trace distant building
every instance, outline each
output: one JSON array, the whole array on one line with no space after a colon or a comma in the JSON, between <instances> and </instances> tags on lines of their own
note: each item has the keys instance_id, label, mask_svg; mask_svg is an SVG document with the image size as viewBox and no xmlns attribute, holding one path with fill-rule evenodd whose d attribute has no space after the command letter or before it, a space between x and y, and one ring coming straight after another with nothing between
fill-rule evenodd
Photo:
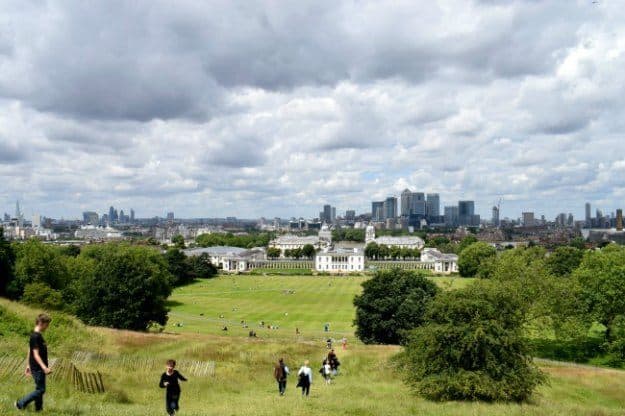
<instances>
[{"instance_id":1,"label":"distant building","mask_svg":"<svg viewBox=\"0 0 625 416\"><path fill-rule=\"evenodd\" d=\"M588 201L585 205L585 223L587 228L590 228L592 225L591 209L591 205Z\"/></svg>"},{"instance_id":2,"label":"distant building","mask_svg":"<svg viewBox=\"0 0 625 416\"><path fill-rule=\"evenodd\" d=\"M475 215L475 205L474 201L458 201L458 219L459 225L464 226L480 226L480 220L479 215Z\"/></svg>"},{"instance_id":3,"label":"distant building","mask_svg":"<svg viewBox=\"0 0 625 416\"><path fill-rule=\"evenodd\" d=\"M166 216L167 221L174 221L174 212L168 212Z\"/></svg>"},{"instance_id":4,"label":"distant building","mask_svg":"<svg viewBox=\"0 0 625 416\"><path fill-rule=\"evenodd\" d=\"M384 201L373 201L372 204L372 220L378 222L382 221L385 219L384 214Z\"/></svg>"},{"instance_id":5,"label":"distant building","mask_svg":"<svg viewBox=\"0 0 625 416\"><path fill-rule=\"evenodd\" d=\"M134 209L131 208L130 213L130 222L133 223L135 222L135 213Z\"/></svg>"},{"instance_id":6,"label":"distant building","mask_svg":"<svg viewBox=\"0 0 625 416\"><path fill-rule=\"evenodd\" d=\"M447 226L454 227L459 225L459 207L457 206L446 206L444 209L444 213L445 223Z\"/></svg>"},{"instance_id":7,"label":"distant building","mask_svg":"<svg viewBox=\"0 0 625 416\"><path fill-rule=\"evenodd\" d=\"M321 218L320 218L322 223L331 224L335 223L336 217L336 208L326 204L327 205L324 205Z\"/></svg>"},{"instance_id":8,"label":"distant building","mask_svg":"<svg viewBox=\"0 0 625 416\"><path fill-rule=\"evenodd\" d=\"M285 250L291 250L295 249L302 248L306 245L309 244L318 249L320 248L320 240L319 236L300 236L289 234L285 234L277 237L269 243L269 247L277 248L281 250L282 255L284 255Z\"/></svg>"},{"instance_id":9,"label":"distant building","mask_svg":"<svg viewBox=\"0 0 625 416\"><path fill-rule=\"evenodd\" d=\"M364 251L357 249L351 250L340 250L320 252L315 255L315 270L320 272L337 273L363 272L365 267L365 260Z\"/></svg>"},{"instance_id":10,"label":"distant building","mask_svg":"<svg viewBox=\"0 0 625 416\"><path fill-rule=\"evenodd\" d=\"M458 272L458 255L454 254L441 253L438 249L434 248L424 248L421 253L421 257L420 261L425 263L430 262L434 262L434 270L436 273L447 274L454 273Z\"/></svg>"},{"instance_id":11,"label":"distant building","mask_svg":"<svg viewBox=\"0 0 625 416\"><path fill-rule=\"evenodd\" d=\"M355 211L356 210L347 210L345 214L345 220L350 221L354 221L356 216Z\"/></svg>"},{"instance_id":12,"label":"distant building","mask_svg":"<svg viewBox=\"0 0 625 416\"><path fill-rule=\"evenodd\" d=\"M622 209L617 209L616 212L616 227L617 231L623 231L623 213Z\"/></svg>"},{"instance_id":13,"label":"distant building","mask_svg":"<svg viewBox=\"0 0 625 416\"><path fill-rule=\"evenodd\" d=\"M39 214L35 214L33 215L32 224L32 228L37 229L41 228L41 217Z\"/></svg>"},{"instance_id":14,"label":"distant building","mask_svg":"<svg viewBox=\"0 0 625 416\"><path fill-rule=\"evenodd\" d=\"M122 233L114 228L106 227L99 227L92 225L86 225L75 231L75 236L77 239L81 239L93 241L99 241L121 239L122 237Z\"/></svg>"},{"instance_id":15,"label":"distant building","mask_svg":"<svg viewBox=\"0 0 625 416\"><path fill-rule=\"evenodd\" d=\"M401 212L401 216L409 216L412 212L412 204L413 194L409 189L405 189L401 194L400 199Z\"/></svg>"},{"instance_id":16,"label":"distant building","mask_svg":"<svg viewBox=\"0 0 625 416\"><path fill-rule=\"evenodd\" d=\"M397 217L397 199L398 198L390 196L392 197L387 197L385 201L384 202L383 208L384 214L384 219L395 218Z\"/></svg>"},{"instance_id":17,"label":"distant building","mask_svg":"<svg viewBox=\"0 0 625 416\"><path fill-rule=\"evenodd\" d=\"M522 213L522 217L523 225L526 227L531 227L535 226L535 217L534 212L524 212Z\"/></svg>"},{"instance_id":18,"label":"distant building","mask_svg":"<svg viewBox=\"0 0 625 416\"><path fill-rule=\"evenodd\" d=\"M394 247L416 249L422 249L425 245L424 240L417 236L381 236L376 238L375 233L375 229L372 225L366 226L365 237L365 243L368 244L374 242L379 245L385 245L389 247Z\"/></svg>"},{"instance_id":19,"label":"distant building","mask_svg":"<svg viewBox=\"0 0 625 416\"><path fill-rule=\"evenodd\" d=\"M99 217L97 213L92 211L86 211L88 212L83 212L83 225L98 225L99 223Z\"/></svg>"},{"instance_id":20,"label":"distant building","mask_svg":"<svg viewBox=\"0 0 625 416\"><path fill-rule=\"evenodd\" d=\"M440 197L438 193L431 193L427 195L427 214L428 218L432 219L436 218L440 216Z\"/></svg>"},{"instance_id":21,"label":"distant building","mask_svg":"<svg viewBox=\"0 0 625 416\"><path fill-rule=\"evenodd\" d=\"M492 217L491 221L494 226L498 227L500 224L500 216L499 207L495 206L493 206L492 211Z\"/></svg>"}]
</instances>

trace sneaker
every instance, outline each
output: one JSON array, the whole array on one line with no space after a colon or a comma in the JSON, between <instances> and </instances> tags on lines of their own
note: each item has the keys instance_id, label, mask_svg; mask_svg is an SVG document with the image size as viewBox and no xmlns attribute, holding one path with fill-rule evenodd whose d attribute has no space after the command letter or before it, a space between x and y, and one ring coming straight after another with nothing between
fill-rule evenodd
<instances>
[{"instance_id":1,"label":"sneaker","mask_svg":"<svg viewBox=\"0 0 625 416\"><path fill-rule=\"evenodd\" d=\"M16 409L19 410L23 410L23 408L19 405L19 401L15 401L15 403L14 404Z\"/></svg>"}]
</instances>

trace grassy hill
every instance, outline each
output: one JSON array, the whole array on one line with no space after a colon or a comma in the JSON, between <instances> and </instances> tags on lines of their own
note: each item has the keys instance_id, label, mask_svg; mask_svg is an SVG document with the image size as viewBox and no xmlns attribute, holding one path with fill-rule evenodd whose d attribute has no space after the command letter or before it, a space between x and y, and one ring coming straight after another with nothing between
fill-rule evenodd
<instances>
[{"instance_id":1,"label":"grassy hill","mask_svg":"<svg viewBox=\"0 0 625 416\"><path fill-rule=\"evenodd\" d=\"M147 334L86 327L70 317L55 312L53 324L46 336L52 357L70 359L79 351L95 354L89 359L75 361L81 371L101 371L107 392L103 394L78 393L65 379L53 379L49 381L45 415L113 415L140 416L164 413L163 392L157 385L164 361L170 357L182 361L179 370L191 380L182 386L181 415L388 415L607 415L622 415L625 407L625 372L541 362L541 366L550 376L550 385L541 387L530 404L434 403L415 397L389 365L389 359L398 351L397 347L367 346L351 341L348 351L337 350L345 369L332 386L323 386L317 376L310 397L304 400L295 388L295 376L290 376L286 397L279 397L272 376L272 363L282 356L294 371L304 359L311 359L315 371L326 352L322 342L324 334L319 326L328 316L305 299L312 299L334 313L330 322L334 331L351 333L352 312L345 306L359 286L358 278L348 281L338 281L334 278L238 278L222 277L177 290L172 297L172 323L183 313L208 319L185 320L183 327L167 327L168 334ZM26 354L27 334L38 311L0 299L0 357L22 357ZM19 396L31 389L32 380L0 371L0 415L15 413L11 403ZM238 322L243 314L250 323L254 319L276 320L283 329L258 331L260 339L249 339L243 329L232 329L225 335L220 332L219 313L227 320ZM215 374L196 375L196 363L215 363ZM304 331L299 339L291 330L300 323ZM289 317L284 316L282 299L288 299ZM285 287L296 290L294 295L281 295ZM256 284L257 289L250 292L248 284ZM251 315L261 309L263 318ZM231 290L235 283L240 289Z\"/></svg>"}]
</instances>

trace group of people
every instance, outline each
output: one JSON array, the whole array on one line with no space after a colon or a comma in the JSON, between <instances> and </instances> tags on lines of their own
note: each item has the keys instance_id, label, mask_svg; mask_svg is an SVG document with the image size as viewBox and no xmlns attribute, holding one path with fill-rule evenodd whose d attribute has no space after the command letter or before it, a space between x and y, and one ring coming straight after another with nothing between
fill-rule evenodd
<instances>
[{"instance_id":1,"label":"group of people","mask_svg":"<svg viewBox=\"0 0 625 416\"><path fill-rule=\"evenodd\" d=\"M35 327L30 336L27 360L26 374L32 376L35 383L34 391L15 402L15 407L19 410L24 410L33 401L37 412L43 410L43 399L46 389L46 376L52 372L49 366L47 345L42 334L47 330L51 322L51 318L45 314L41 314L36 317ZM187 381L187 379L175 369L176 365L176 360L167 360L166 369L160 378L159 387L166 389L166 408L168 415L173 416L179 409L179 403L181 391L179 381ZM340 363L333 348L326 356L319 371L327 384L331 383L332 377L337 375ZM298 379L297 387L302 389L302 396L309 396L314 374L307 359L297 372ZM290 371L281 357L274 368L274 377L278 384L278 389L281 396L285 394L287 381ZM347 341L343 341L344 348Z\"/></svg>"},{"instance_id":2,"label":"group of people","mask_svg":"<svg viewBox=\"0 0 625 416\"><path fill-rule=\"evenodd\" d=\"M324 379L326 385L331 384L332 378L337 375L340 364L335 352L331 350L323 361L319 372ZM298 380L296 387L302 389L302 396L309 396L311 387L313 380L313 372L307 359L297 372ZM287 383L287 378L291 372L281 357L274 367L274 377L278 385L278 390L281 397L285 394Z\"/></svg>"}]
</instances>

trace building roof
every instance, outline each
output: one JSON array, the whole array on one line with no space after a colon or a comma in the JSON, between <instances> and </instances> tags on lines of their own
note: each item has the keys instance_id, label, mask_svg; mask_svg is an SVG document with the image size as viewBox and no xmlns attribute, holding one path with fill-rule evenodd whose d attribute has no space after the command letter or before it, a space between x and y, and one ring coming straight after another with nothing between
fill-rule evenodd
<instances>
[{"instance_id":1,"label":"building roof","mask_svg":"<svg viewBox=\"0 0 625 416\"><path fill-rule=\"evenodd\" d=\"M204 253L206 253L211 256L235 256L247 251L247 249L238 247L226 246L211 246L213 247L199 248L195 248L183 250L186 255L191 256L198 256Z\"/></svg>"},{"instance_id":2,"label":"building roof","mask_svg":"<svg viewBox=\"0 0 625 416\"><path fill-rule=\"evenodd\" d=\"M383 244L388 246L405 245L411 245L424 246L424 240L417 236L382 236L375 238L375 242L379 245Z\"/></svg>"},{"instance_id":3,"label":"building roof","mask_svg":"<svg viewBox=\"0 0 625 416\"><path fill-rule=\"evenodd\" d=\"M334 255L359 256L364 256L364 252L362 250L358 249L339 249L332 250L319 252L318 251L317 256L330 256Z\"/></svg>"},{"instance_id":4,"label":"building roof","mask_svg":"<svg viewBox=\"0 0 625 416\"><path fill-rule=\"evenodd\" d=\"M422 256L427 255L425 256L430 256L438 260L451 261L458 261L458 255L449 253L443 253L438 250L439 249L433 248L424 248L421 254Z\"/></svg>"},{"instance_id":5,"label":"building roof","mask_svg":"<svg viewBox=\"0 0 625 416\"><path fill-rule=\"evenodd\" d=\"M288 234L286 235L282 235L278 237L271 241L271 244L314 244L318 244L319 240L319 236L300 236Z\"/></svg>"}]
</instances>

